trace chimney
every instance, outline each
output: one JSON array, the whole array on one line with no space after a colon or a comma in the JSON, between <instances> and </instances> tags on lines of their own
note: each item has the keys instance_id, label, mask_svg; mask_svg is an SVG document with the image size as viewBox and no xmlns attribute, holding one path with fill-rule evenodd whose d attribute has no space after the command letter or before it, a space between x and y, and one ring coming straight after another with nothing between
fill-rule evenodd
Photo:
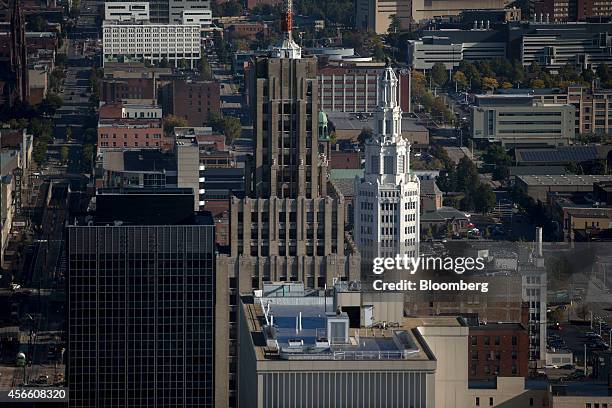
<instances>
[{"instance_id":1,"label":"chimney","mask_svg":"<svg viewBox=\"0 0 612 408\"><path fill-rule=\"evenodd\" d=\"M543 228L541 227L536 227L536 249L537 257L541 258L543 255L543 246L542 248L543 242L542 234L543 232Z\"/></svg>"}]
</instances>

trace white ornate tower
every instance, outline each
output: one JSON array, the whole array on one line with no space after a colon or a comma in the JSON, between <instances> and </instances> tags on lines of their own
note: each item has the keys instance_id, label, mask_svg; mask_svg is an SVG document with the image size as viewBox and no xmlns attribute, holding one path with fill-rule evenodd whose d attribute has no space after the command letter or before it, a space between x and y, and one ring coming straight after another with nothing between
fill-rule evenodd
<instances>
[{"instance_id":1,"label":"white ornate tower","mask_svg":"<svg viewBox=\"0 0 612 408\"><path fill-rule=\"evenodd\" d=\"M281 30L282 32L282 39L280 44L272 48L272 57L280 58L299 59L301 58L301 49L293 39L292 34L292 20L293 16L292 5L292 0L285 0L283 6L283 18Z\"/></svg>"},{"instance_id":2,"label":"white ornate tower","mask_svg":"<svg viewBox=\"0 0 612 408\"><path fill-rule=\"evenodd\" d=\"M355 178L355 240L362 254L366 258L381 256L394 256L398 254L413 256L418 256L420 200L420 182L416 175L412 174L409 166L410 144L401 135L401 122L402 112L398 102L398 80L392 68L388 65L382 73L379 95L379 106L376 112L376 126L373 137L365 143L365 158L366 164L364 178Z\"/></svg>"}]
</instances>

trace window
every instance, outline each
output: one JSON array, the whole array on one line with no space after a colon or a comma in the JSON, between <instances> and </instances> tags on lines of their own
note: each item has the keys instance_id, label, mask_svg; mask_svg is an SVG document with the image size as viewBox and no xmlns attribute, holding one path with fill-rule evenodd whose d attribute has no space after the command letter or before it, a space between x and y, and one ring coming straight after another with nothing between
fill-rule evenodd
<instances>
[{"instance_id":1,"label":"window","mask_svg":"<svg viewBox=\"0 0 612 408\"><path fill-rule=\"evenodd\" d=\"M480 406L480 399L481 398L477 397L475 399L475 404L476 406Z\"/></svg>"},{"instance_id":2,"label":"window","mask_svg":"<svg viewBox=\"0 0 612 408\"><path fill-rule=\"evenodd\" d=\"M484 339L484 345L490 345L490 340L489 336L485 336Z\"/></svg>"},{"instance_id":3,"label":"window","mask_svg":"<svg viewBox=\"0 0 612 408\"><path fill-rule=\"evenodd\" d=\"M493 397L490 397L489 400L489 406L493 406L494 405L494 401Z\"/></svg>"},{"instance_id":4,"label":"window","mask_svg":"<svg viewBox=\"0 0 612 408\"><path fill-rule=\"evenodd\" d=\"M371 159L371 172L375 174L380 172L380 169L379 156L372 156Z\"/></svg>"},{"instance_id":5,"label":"window","mask_svg":"<svg viewBox=\"0 0 612 408\"><path fill-rule=\"evenodd\" d=\"M394 160L393 156L384 156L384 174L394 174Z\"/></svg>"},{"instance_id":6,"label":"window","mask_svg":"<svg viewBox=\"0 0 612 408\"><path fill-rule=\"evenodd\" d=\"M512 345L515 346L517 345L517 338L516 336L512 336Z\"/></svg>"},{"instance_id":7,"label":"window","mask_svg":"<svg viewBox=\"0 0 612 408\"><path fill-rule=\"evenodd\" d=\"M529 402L530 406L534 406L534 399L532 398L530 398Z\"/></svg>"},{"instance_id":8,"label":"window","mask_svg":"<svg viewBox=\"0 0 612 408\"><path fill-rule=\"evenodd\" d=\"M494 344L496 345L500 345L500 338L499 336L495 336L494 340Z\"/></svg>"}]
</instances>

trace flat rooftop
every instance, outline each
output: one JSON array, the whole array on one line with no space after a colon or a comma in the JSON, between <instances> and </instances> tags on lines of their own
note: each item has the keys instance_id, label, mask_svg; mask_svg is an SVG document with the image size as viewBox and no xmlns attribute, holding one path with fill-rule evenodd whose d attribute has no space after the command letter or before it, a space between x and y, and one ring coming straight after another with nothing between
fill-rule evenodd
<instances>
[{"instance_id":1,"label":"flat rooftop","mask_svg":"<svg viewBox=\"0 0 612 408\"><path fill-rule=\"evenodd\" d=\"M529 186L572 186L591 185L596 182L603 181L612 181L612 175L522 175L516 177Z\"/></svg>"},{"instance_id":2,"label":"flat rooftop","mask_svg":"<svg viewBox=\"0 0 612 408\"><path fill-rule=\"evenodd\" d=\"M246 295L243 299L243 308L254 342L258 360L268 360L272 359L291 360L398 360L425 361L435 360L416 328L416 321L409 319L406 326L402 325L395 328L381 329L373 328L349 329L347 342L340 342L335 340L330 342L327 335L327 320L336 318L349 320L346 314L337 315L333 310L333 301L331 297L326 298L313 296L293 298L254 298ZM456 318L443 318L445 324L439 323L443 326L459 324ZM301 313L301 328L298 327ZM266 318L272 324L266 325Z\"/></svg>"}]
</instances>

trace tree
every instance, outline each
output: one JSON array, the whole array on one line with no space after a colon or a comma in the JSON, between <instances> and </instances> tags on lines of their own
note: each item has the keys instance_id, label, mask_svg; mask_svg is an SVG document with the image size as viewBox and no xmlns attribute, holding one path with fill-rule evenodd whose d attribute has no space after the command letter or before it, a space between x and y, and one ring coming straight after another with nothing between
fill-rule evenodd
<instances>
[{"instance_id":1,"label":"tree","mask_svg":"<svg viewBox=\"0 0 612 408\"><path fill-rule=\"evenodd\" d=\"M541 79L534 79L536 80L532 80L531 85L534 88L536 88L540 89L545 87L545 82Z\"/></svg>"},{"instance_id":2,"label":"tree","mask_svg":"<svg viewBox=\"0 0 612 408\"><path fill-rule=\"evenodd\" d=\"M453 79L457 84L458 88L464 89L466 88L468 84L468 80L465 74L461 71L456 71L454 75L453 74Z\"/></svg>"},{"instance_id":3,"label":"tree","mask_svg":"<svg viewBox=\"0 0 612 408\"><path fill-rule=\"evenodd\" d=\"M62 146L62 147L60 150L60 155L62 163L66 164L68 162L69 154L69 150L67 146Z\"/></svg>"},{"instance_id":4,"label":"tree","mask_svg":"<svg viewBox=\"0 0 612 408\"><path fill-rule=\"evenodd\" d=\"M63 105L63 99L58 95L53 93L49 93L45 99L40 103L39 109L41 113L52 114Z\"/></svg>"},{"instance_id":5,"label":"tree","mask_svg":"<svg viewBox=\"0 0 612 408\"><path fill-rule=\"evenodd\" d=\"M185 70L190 68L190 64L189 63L186 59L183 58L178 61L178 68Z\"/></svg>"},{"instance_id":6,"label":"tree","mask_svg":"<svg viewBox=\"0 0 612 408\"><path fill-rule=\"evenodd\" d=\"M489 185L484 183L480 183L476 188L473 195L475 210L480 212L485 213L489 211L495 207L496 202L496 198L494 193Z\"/></svg>"},{"instance_id":7,"label":"tree","mask_svg":"<svg viewBox=\"0 0 612 408\"><path fill-rule=\"evenodd\" d=\"M554 309L549 313L549 319L557 323L561 322L563 319L564 314L563 310L559 307L558 307Z\"/></svg>"},{"instance_id":8,"label":"tree","mask_svg":"<svg viewBox=\"0 0 612 408\"><path fill-rule=\"evenodd\" d=\"M94 145L90 144L87 144L83 146L82 153L82 158L84 163L89 166L92 163L93 157L95 153L95 149Z\"/></svg>"},{"instance_id":9,"label":"tree","mask_svg":"<svg viewBox=\"0 0 612 408\"><path fill-rule=\"evenodd\" d=\"M496 165L502 165L507 166L511 164L512 160L506 151L502 146L496 144L492 144L487 147L482 157L485 163Z\"/></svg>"},{"instance_id":10,"label":"tree","mask_svg":"<svg viewBox=\"0 0 612 408\"><path fill-rule=\"evenodd\" d=\"M28 31L39 32L46 31L46 29L47 23L45 19L39 15L35 17L34 17L30 24L29 23Z\"/></svg>"},{"instance_id":11,"label":"tree","mask_svg":"<svg viewBox=\"0 0 612 408\"><path fill-rule=\"evenodd\" d=\"M448 72L444 64L440 63L441 62L436 62L431 69L431 77L435 84L439 86L443 86L447 82L448 78Z\"/></svg>"},{"instance_id":12,"label":"tree","mask_svg":"<svg viewBox=\"0 0 612 408\"><path fill-rule=\"evenodd\" d=\"M592 82L594 78L594 74L592 70L590 69L584 69L581 74L583 81L590 83Z\"/></svg>"},{"instance_id":13,"label":"tree","mask_svg":"<svg viewBox=\"0 0 612 408\"><path fill-rule=\"evenodd\" d=\"M357 138L358 140L359 145L362 151L366 141L370 138L371 138L373 134L373 130L369 127L363 127Z\"/></svg>"},{"instance_id":14,"label":"tree","mask_svg":"<svg viewBox=\"0 0 612 408\"><path fill-rule=\"evenodd\" d=\"M66 129L65 138L67 142L71 141L72 139L72 129L71 127L67 127Z\"/></svg>"},{"instance_id":15,"label":"tree","mask_svg":"<svg viewBox=\"0 0 612 408\"><path fill-rule=\"evenodd\" d=\"M399 17L395 14L392 14L389 18L390 22L388 30L389 35L390 34L399 32L401 29L401 21Z\"/></svg>"},{"instance_id":16,"label":"tree","mask_svg":"<svg viewBox=\"0 0 612 408\"><path fill-rule=\"evenodd\" d=\"M224 126L224 134L226 138L226 142L229 144L233 142L233 141L241 136L242 126L239 118L229 116L225 116L223 120Z\"/></svg>"},{"instance_id":17,"label":"tree","mask_svg":"<svg viewBox=\"0 0 612 408\"><path fill-rule=\"evenodd\" d=\"M175 115L168 115L164 120L164 130L166 134L170 134L173 133L175 127L184 127L188 125L188 123L186 119L182 117Z\"/></svg>"},{"instance_id":18,"label":"tree","mask_svg":"<svg viewBox=\"0 0 612 408\"><path fill-rule=\"evenodd\" d=\"M499 181L503 181L507 179L510 175L510 173L508 167L504 165L499 165L494 168L492 175L493 180Z\"/></svg>"},{"instance_id":19,"label":"tree","mask_svg":"<svg viewBox=\"0 0 612 408\"><path fill-rule=\"evenodd\" d=\"M224 130L224 120L222 115L216 112L211 112L208 117L208 121L207 122L210 127L212 127L213 131L222 133Z\"/></svg>"},{"instance_id":20,"label":"tree","mask_svg":"<svg viewBox=\"0 0 612 408\"><path fill-rule=\"evenodd\" d=\"M513 87L512 83L505 81L504 81L501 86L504 89L509 89Z\"/></svg>"},{"instance_id":21,"label":"tree","mask_svg":"<svg viewBox=\"0 0 612 408\"><path fill-rule=\"evenodd\" d=\"M465 156L460 159L460 160L457 166L457 188L462 191L468 191L475 186L479 184L479 178L477 169L474 163L468 158Z\"/></svg>"},{"instance_id":22,"label":"tree","mask_svg":"<svg viewBox=\"0 0 612 408\"><path fill-rule=\"evenodd\" d=\"M598 66L598 67L596 71L597 75L601 81L603 83L607 83L610 79L610 73L607 64L603 63Z\"/></svg>"},{"instance_id":23,"label":"tree","mask_svg":"<svg viewBox=\"0 0 612 408\"><path fill-rule=\"evenodd\" d=\"M498 80L492 77L484 77L482 81L483 85L483 86L485 89L489 89L493 91L497 88L499 87Z\"/></svg>"},{"instance_id":24,"label":"tree","mask_svg":"<svg viewBox=\"0 0 612 408\"><path fill-rule=\"evenodd\" d=\"M200 74L203 80L212 80L213 78L213 74L212 69L207 59L203 54L200 60Z\"/></svg>"},{"instance_id":25,"label":"tree","mask_svg":"<svg viewBox=\"0 0 612 408\"><path fill-rule=\"evenodd\" d=\"M413 98L420 98L426 91L427 82L424 74L418 71L413 70L411 74L411 86L412 94Z\"/></svg>"},{"instance_id":26,"label":"tree","mask_svg":"<svg viewBox=\"0 0 612 408\"><path fill-rule=\"evenodd\" d=\"M168 61L166 57L163 57L159 62L158 64L159 68L169 68L170 66Z\"/></svg>"}]
</instances>

